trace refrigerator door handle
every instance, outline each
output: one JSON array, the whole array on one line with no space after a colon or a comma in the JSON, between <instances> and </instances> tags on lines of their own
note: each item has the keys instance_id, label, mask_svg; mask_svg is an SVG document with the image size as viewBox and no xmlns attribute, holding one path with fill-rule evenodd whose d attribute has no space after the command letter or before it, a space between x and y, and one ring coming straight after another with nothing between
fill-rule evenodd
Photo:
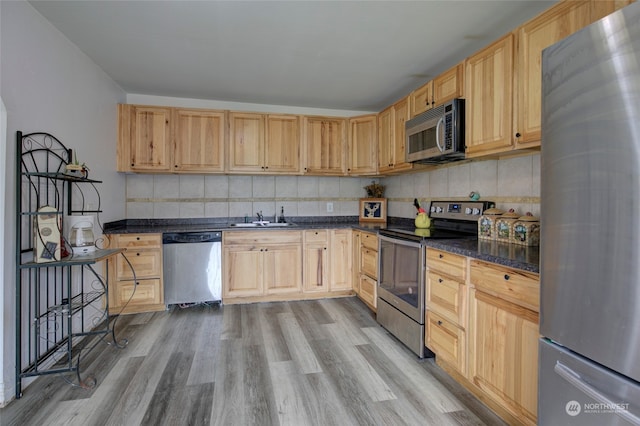
<instances>
[{"instance_id":1,"label":"refrigerator door handle","mask_svg":"<svg viewBox=\"0 0 640 426\"><path fill-rule=\"evenodd\" d=\"M559 361L558 360L553 370L561 377L580 391L600 403L606 404L610 406L614 406L619 405L613 401L613 400L597 389L585 382L580 375ZM628 410L613 410L614 413L634 425L640 425L640 418Z\"/></svg>"}]
</instances>

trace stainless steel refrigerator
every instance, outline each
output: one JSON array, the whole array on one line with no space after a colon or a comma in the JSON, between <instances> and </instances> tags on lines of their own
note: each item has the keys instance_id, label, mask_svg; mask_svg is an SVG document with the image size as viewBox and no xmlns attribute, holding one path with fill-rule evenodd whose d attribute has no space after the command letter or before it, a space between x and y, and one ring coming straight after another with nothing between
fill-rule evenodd
<instances>
[{"instance_id":1,"label":"stainless steel refrigerator","mask_svg":"<svg viewBox=\"0 0 640 426\"><path fill-rule=\"evenodd\" d=\"M541 185L541 298L539 360L539 391L538 416L540 425L640 425L640 4L635 3L601 20L543 51Z\"/></svg>"}]
</instances>

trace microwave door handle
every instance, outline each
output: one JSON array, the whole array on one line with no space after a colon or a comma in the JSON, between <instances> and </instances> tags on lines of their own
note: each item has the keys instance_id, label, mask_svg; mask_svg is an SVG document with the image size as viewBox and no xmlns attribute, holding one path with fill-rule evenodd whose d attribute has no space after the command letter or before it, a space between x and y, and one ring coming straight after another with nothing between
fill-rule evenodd
<instances>
[{"instance_id":1,"label":"microwave door handle","mask_svg":"<svg viewBox=\"0 0 640 426\"><path fill-rule=\"evenodd\" d=\"M442 116L438 121L436 127L436 144L440 152L444 152L444 146L441 146L440 143L440 129L442 124L443 124L444 119Z\"/></svg>"}]
</instances>

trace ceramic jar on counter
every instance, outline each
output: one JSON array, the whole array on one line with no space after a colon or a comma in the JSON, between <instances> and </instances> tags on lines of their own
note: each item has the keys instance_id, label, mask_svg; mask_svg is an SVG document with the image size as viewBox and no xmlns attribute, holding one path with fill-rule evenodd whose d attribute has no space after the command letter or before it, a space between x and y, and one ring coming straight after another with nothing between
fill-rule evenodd
<instances>
[{"instance_id":1,"label":"ceramic jar on counter","mask_svg":"<svg viewBox=\"0 0 640 426\"><path fill-rule=\"evenodd\" d=\"M501 215L496 221L496 231L495 233L497 241L506 242L511 242L514 234L514 223L519 220L520 215L515 212L514 209L510 209L509 211Z\"/></svg>"},{"instance_id":2,"label":"ceramic jar on counter","mask_svg":"<svg viewBox=\"0 0 640 426\"><path fill-rule=\"evenodd\" d=\"M538 218L533 216L530 212L526 215L521 217L513 224L513 236L511 240L513 243L526 246L538 246L539 244L540 223Z\"/></svg>"},{"instance_id":3,"label":"ceramic jar on counter","mask_svg":"<svg viewBox=\"0 0 640 426\"><path fill-rule=\"evenodd\" d=\"M482 216L478 220L478 238L484 240L496 240L496 221L505 211L496 208L492 208L484 211Z\"/></svg>"}]
</instances>

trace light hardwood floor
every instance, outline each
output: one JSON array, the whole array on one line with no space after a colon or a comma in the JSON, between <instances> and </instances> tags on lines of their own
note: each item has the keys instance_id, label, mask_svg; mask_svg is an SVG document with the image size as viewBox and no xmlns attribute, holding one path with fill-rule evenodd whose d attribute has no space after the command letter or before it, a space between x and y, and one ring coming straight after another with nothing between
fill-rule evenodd
<instances>
[{"instance_id":1,"label":"light hardwood floor","mask_svg":"<svg viewBox=\"0 0 640 426\"><path fill-rule=\"evenodd\" d=\"M420 360L376 323L374 315L356 297L327 300L219 306L200 306L184 309L173 307L169 311L118 317L116 330L119 338L127 338L130 344L122 350L106 345L95 349L84 362L84 374L96 376L97 385L91 390L70 386L60 376L42 376L25 389L23 397L0 409L0 425L295 425L499 425L504 423L435 365L432 359Z\"/></svg>"}]
</instances>

